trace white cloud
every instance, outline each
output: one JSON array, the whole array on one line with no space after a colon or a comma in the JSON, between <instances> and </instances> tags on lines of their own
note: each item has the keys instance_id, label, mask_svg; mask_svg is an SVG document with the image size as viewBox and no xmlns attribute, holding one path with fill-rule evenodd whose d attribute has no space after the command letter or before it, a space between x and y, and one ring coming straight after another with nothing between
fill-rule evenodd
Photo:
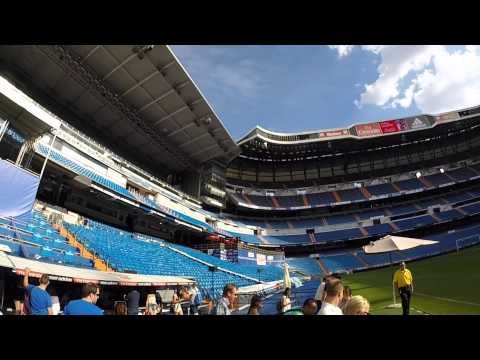
<instances>
[{"instance_id":1,"label":"white cloud","mask_svg":"<svg viewBox=\"0 0 480 360\"><path fill-rule=\"evenodd\" d=\"M354 101L355 105L360 108L364 105L374 105L384 108L400 106L407 109L414 102L423 113L437 113L480 104L480 46L467 46L463 49L450 53L445 46L362 46L363 50L372 52L378 55L381 61L377 69L379 77L372 83L364 85L364 92L360 95L360 99ZM402 84L408 77L412 77L407 84Z\"/></svg>"},{"instance_id":2,"label":"white cloud","mask_svg":"<svg viewBox=\"0 0 480 360\"><path fill-rule=\"evenodd\" d=\"M333 50L336 50L338 53L339 58L341 58L349 55L353 49L354 47L354 45L328 45L329 48Z\"/></svg>"}]
</instances>

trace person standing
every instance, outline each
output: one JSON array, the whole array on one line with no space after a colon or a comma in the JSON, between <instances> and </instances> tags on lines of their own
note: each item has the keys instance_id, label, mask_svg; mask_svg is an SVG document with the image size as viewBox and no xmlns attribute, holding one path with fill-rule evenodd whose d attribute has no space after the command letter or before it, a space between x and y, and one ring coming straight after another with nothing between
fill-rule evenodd
<instances>
[{"instance_id":1,"label":"person standing","mask_svg":"<svg viewBox=\"0 0 480 360\"><path fill-rule=\"evenodd\" d=\"M317 315L343 315L343 313L339 306L341 303L343 296L343 290L344 288L341 280L335 279L326 282L325 289L326 296L325 297L321 307Z\"/></svg>"},{"instance_id":2,"label":"person standing","mask_svg":"<svg viewBox=\"0 0 480 360\"><path fill-rule=\"evenodd\" d=\"M278 310L280 314L284 313L290 310L291 310L291 290L290 288L286 288L279 302L277 311Z\"/></svg>"},{"instance_id":3,"label":"person standing","mask_svg":"<svg viewBox=\"0 0 480 360\"><path fill-rule=\"evenodd\" d=\"M93 283L86 283L82 288L82 298L78 300L73 300L68 303L64 310L64 315L103 315L103 310L95 305L100 295L99 289L97 285Z\"/></svg>"},{"instance_id":4,"label":"person standing","mask_svg":"<svg viewBox=\"0 0 480 360\"><path fill-rule=\"evenodd\" d=\"M400 269L395 272L393 282L394 282L394 286L397 290L402 302L403 315L409 315L410 307L410 303L411 297L413 293L413 278L411 272L406 267L405 262L400 262Z\"/></svg>"},{"instance_id":5,"label":"person standing","mask_svg":"<svg viewBox=\"0 0 480 360\"><path fill-rule=\"evenodd\" d=\"M234 307L237 294L237 286L234 284L228 284L224 286L222 298L218 302L215 313L217 315L231 315L231 312Z\"/></svg>"},{"instance_id":6,"label":"person standing","mask_svg":"<svg viewBox=\"0 0 480 360\"><path fill-rule=\"evenodd\" d=\"M52 305L52 301L50 296L46 290L49 284L49 278L47 274L42 274L40 278L40 282L38 286L36 286L29 284L29 279L30 269L26 267L23 281L23 285L28 295L30 312L33 315L53 315Z\"/></svg>"},{"instance_id":7,"label":"person standing","mask_svg":"<svg viewBox=\"0 0 480 360\"><path fill-rule=\"evenodd\" d=\"M194 283L191 288L190 291L190 314L194 315L198 315L198 307L201 303L201 295L196 283Z\"/></svg>"},{"instance_id":8,"label":"person standing","mask_svg":"<svg viewBox=\"0 0 480 360\"><path fill-rule=\"evenodd\" d=\"M139 313L140 292L138 290L134 289L133 289L126 295L127 307L127 314L130 315L138 315Z\"/></svg>"},{"instance_id":9,"label":"person standing","mask_svg":"<svg viewBox=\"0 0 480 360\"><path fill-rule=\"evenodd\" d=\"M263 306L263 301L261 297L257 295L253 295L247 315L262 315L260 314L260 310Z\"/></svg>"}]
</instances>

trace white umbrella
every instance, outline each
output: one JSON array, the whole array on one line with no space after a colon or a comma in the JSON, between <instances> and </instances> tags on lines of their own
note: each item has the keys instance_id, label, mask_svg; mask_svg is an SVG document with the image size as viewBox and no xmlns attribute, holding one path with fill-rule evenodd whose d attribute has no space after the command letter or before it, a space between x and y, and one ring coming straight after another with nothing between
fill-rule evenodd
<instances>
[{"instance_id":1,"label":"white umbrella","mask_svg":"<svg viewBox=\"0 0 480 360\"><path fill-rule=\"evenodd\" d=\"M423 240L414 238L410 238L397 236L388 235L363 247L363 249L367 254L391 252L397 251L401 251L424 245L431 245L437 243L437 241Z\"/></svg>"},{"instance_id":2,"label":"white umbrella","mask_svg":"<svg viewBox=\"0 0 480 360\"><path fill-rule=\"evenodd\" d=\"M363 246L363 249L366 254L385 253L389 252L390 265L392 262L391 253L395 251L401 251L406 250L420 246L431 245L437 243L437 241L425 240L413 238L404 237L388 235L378 240L373 242L368 245ZM393 300L394 302L393 307L397 306L396 304L395 291L392 280L393 296Z\"/></svg>"},{"instance_id":3,"label":"white umbrella","mask_svg":"<svg viewBox=\"0 0 480 360\"><path fill-rule=\"evenodd\" d=\"M284 288L291 288L291 281L289 273L289 267L287 263L285 261L284 266Z\"/></svg>"}]
</instances>

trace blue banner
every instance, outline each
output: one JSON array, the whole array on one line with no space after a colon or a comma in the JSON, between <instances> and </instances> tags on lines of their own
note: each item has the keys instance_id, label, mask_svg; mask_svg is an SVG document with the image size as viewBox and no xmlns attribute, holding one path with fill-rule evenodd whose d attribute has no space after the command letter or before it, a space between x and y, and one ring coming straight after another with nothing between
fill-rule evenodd
<instances>
[{"instance_id":1,"label":"blue banner","mask_svg":"<svg viewBox=\"0 0 480 360\"><path fill-rule=\"evenodd\" d=\"M5 217L20 217L29 214L33 207L39 184L39 177L19 167L4 160L0 160L0 216Z\"/></svg>"}]
</instances>

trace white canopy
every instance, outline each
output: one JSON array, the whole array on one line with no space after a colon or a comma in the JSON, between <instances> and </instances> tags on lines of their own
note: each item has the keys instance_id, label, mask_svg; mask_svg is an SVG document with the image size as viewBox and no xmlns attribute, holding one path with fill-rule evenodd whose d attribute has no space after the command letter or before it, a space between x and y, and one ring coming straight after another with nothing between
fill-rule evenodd
<instances>
[{"instance_id":1,"label":"white canopy","mask_svg":"<svg viewBox=\"0 0 480 360\"><path fill-rule=\"evenodd\" d=\"M397 236L388 235L384 237L363 247L363 249L367 254L380 253L399 251L410 249L419 246L427 245L431 245L437 243L437 241L423 240L414 238L410 238Z\"/></svg>"}]
</instances>

